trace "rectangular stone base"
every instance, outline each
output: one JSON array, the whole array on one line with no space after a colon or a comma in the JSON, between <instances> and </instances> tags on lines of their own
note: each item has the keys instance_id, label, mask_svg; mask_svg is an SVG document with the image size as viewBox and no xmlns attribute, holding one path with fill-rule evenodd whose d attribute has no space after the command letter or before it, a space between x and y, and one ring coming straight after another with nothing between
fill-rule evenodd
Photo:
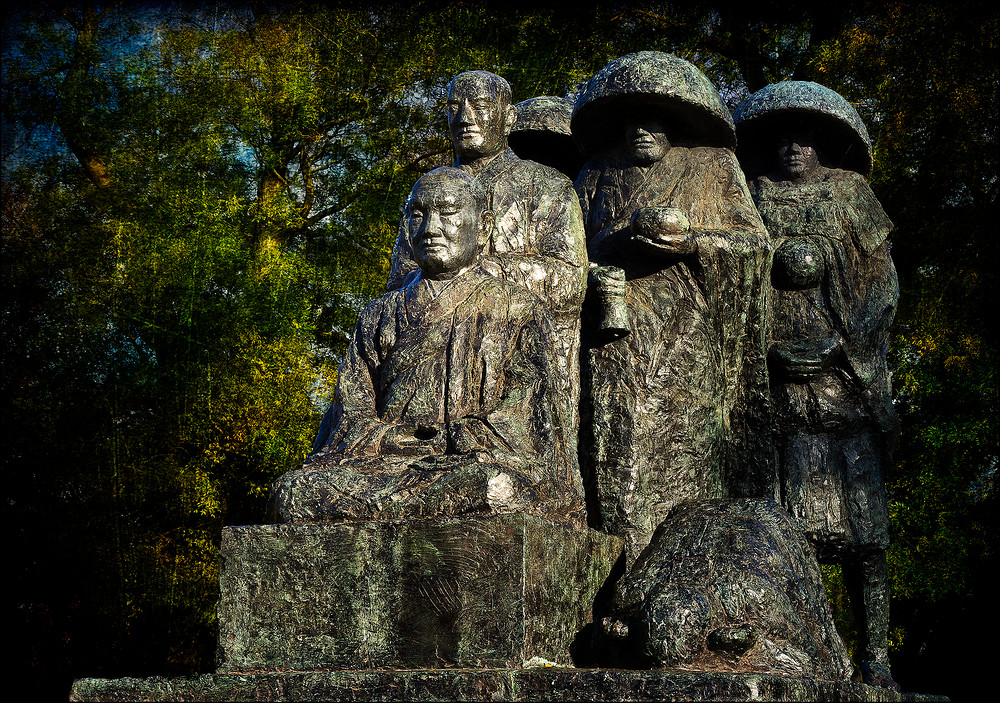
<instances>
[{"instance_id":1,"label":"rectangular stone base","mask_svg":"<svg viewBox=\"0 0 1000 703\"><path fill-rule=\"evenodd\" d=\"M519 667L534 661L570 665L574 639L591 620L594 598L621 552L621 540L595 531L579 531L540 519L517 514L474 518L334 524L265 525L224 528L221 551L218 672L344 669L468 667Z\"/></svg>"},{"instance_id":2,"label":"rectangular stone base","mask_svg":"<svg viewBox=\"0 0 1000 703\"><path fill-rule=\"evenodd\" d=\"M948 697L901 693L850 682L833 682L762 675L701 672L539 668L498 670L480 669L385 671L354 671L242 675L208 675L186 678L81 679L74 683L70 701L435 701L448 700L485 701L847 701L925 703L949 701Z\"/></svg>"}]
</instances>

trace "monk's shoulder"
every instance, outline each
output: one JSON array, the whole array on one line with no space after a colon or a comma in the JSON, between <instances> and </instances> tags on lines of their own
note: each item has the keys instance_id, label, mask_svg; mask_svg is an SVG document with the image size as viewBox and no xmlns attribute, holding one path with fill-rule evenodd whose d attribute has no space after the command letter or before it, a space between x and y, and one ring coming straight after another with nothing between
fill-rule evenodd
<instances>
[{"instance_id":1,"label":"monk's shoulder","mask_svg":"<svg viewBox=\"0 0 1000 703\"><path fill-rule=\"evenodd\" d=\"M564 174L556 169L534 161L519 158L512 169L518 179L533 185L535 189L543 189L549 192L558 193L573 189L573 182Z\"/></svg>"},{"instance_id":2,"label":"monk's shoulder","mask_svg":"<svg viewBox=\"0 0 1000 703\"><path fill-rule=\"evenodd\" d=\"M476 271L477 285L479 289L479 297L483 300L483 304L503 313L510 319L526 319L535 315L540 310L544 311L544 305L537 296L520 286L508 282L481 271Z\"/></svg>"}]
</instances>

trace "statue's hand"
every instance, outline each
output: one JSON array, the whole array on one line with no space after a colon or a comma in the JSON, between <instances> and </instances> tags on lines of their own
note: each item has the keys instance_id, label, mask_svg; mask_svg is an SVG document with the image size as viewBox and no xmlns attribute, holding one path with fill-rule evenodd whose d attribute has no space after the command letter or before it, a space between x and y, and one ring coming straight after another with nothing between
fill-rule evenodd
<instances>
[{"instance_id":1,"label":"statue's hand","mask_svg":"<svg viewBox=\"0 0 1000 703\"><path fill-rule=\"evenodd\" d=\"M690 224L684 212L676 208L668 207L647 207L637 209L631 220L631 229L635 242L644 250L661 255L684 256L696 253L697 244L690 230Z\"/></svg>"},{"instance_id":2,"label":"statue's hand","mask_svg":"<svg viewBox=\"0 0 1000 703\"><path fill-rule=\"evenodd\" d=\"M405 456L422 456L432 454L444 454L447 448L447 439L442 427L432 424L418 423L414 425L394 425L383 437L382 446L383 452L388 455Z\"/></svg>"},{"instance_id":3,"label":"statue's hand","mask_svg":"<svg viewBox=\"0 0 1000 703\"><path fill-rule=\"evenodd\" d=\"M771 348L769 356L773 364L791 380L795 382L807 381L831 366L841 349L841 342L839 337L834 336L777 343Z\"/></svg>"},{"instance_id":4,"label":"statue's hand","mask_svg":"<svg viewBox=\"0 0 1000 703\"><path fill-rule=\"evenodd\" d=\"M594 289L595 293L603 299L610 298L623 299L626 288L623 269L611 266L601 266L590 263L588 285Z\"/></svg>"}]
</instances>

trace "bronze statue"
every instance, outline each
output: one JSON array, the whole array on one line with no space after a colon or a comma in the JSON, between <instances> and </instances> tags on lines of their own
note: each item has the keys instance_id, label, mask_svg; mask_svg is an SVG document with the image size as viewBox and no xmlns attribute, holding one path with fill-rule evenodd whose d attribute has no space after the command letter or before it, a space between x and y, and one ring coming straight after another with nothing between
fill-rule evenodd
<instances>
[{"instance_id":1,"label":"bronze statue","mask_svg":"<svg viewBox=\"0 0 1000 703\"><path fill-rule=\"evenodd\" d=\"M548 96L537 96L514 105L518 116L509 137L509 146L518 157L554 168L575 181L583 162L583 156L571 130L571 123L574 101L564 97Z\"/></svg>"},{"instance_id":2,"label":"bronze statue","mask_svg":"<svg viewBox=\"0 0 1000 703\"><path fill-rule=\"evenodd\" d=\"M624 538L632 562L672 507L685 500L766 493L759 480L741 477L742 486L729 486L729 478L767 466L766 447L756 447L766 410L766 376L763 351L764 284L769 257L766 234L732 149L736 142L731 117L709 80L689 62L660 52L641 52L614 60L592 79L578 99L571 124L589 159L576 182L585 218L589 253L595 284L585 310L581 459L594 526Z\"/></svg>"},{"instance_id":3,"label":"bronze statue","mask_svg":"<svg viewBox=\"0 0 1000 703\"><path fill-rule=\"evenodd\" d=\"M609 614L602 622L609 664L620 666L646 666L688 670L749 672L842 681L850 680L853 665L833 621L821 572L814 551L796 523L773 500L743 499L739 500L691 500L677 506L660 526L627 575L617 583Z\"/></svg>"},{"instance_id":4,"label":"bronze statue","mask_svg":"<svg viewBox=\"0 0 1000 703\"><path fill-rule=\"evenodd\" d=\"M448 86L447 123L456 156L454 166L474 175L486 192L488 207L496 215L479 262L486 272L533 293L553 315L555 354L560 371L558 395L571 446L575 447L579 390L579 349L580 311L586 288L587 265L582 216L572 182L553 168L518 158L508 146L508 138L517 118L509 84L501 77L485 71L470 71L457 75ZM416 269L415 259L403 228L395 244L387 289L400 287Z\"/></svg>"},{"instance_id":5,"label":"bronze statue","mask_svg":"<svg viewBox=\"0 0 1000 703\"><path fill-rule=\"evenodd\" d=\"M883 478L897 430L886 358L889 332L898 300L898 285L886 238L893 227L866 182L872 166L869 136L855 109L837 93L812 82L789 81L769 86L751 95L736 112L740 159L746 169L752 193L775 248L770 297L769 363L782 503L814 543L821 561L842 563L862 639L861 669L865 683L897 688L889 675L887 643L889 597L885 553L889 543L888 510Z\"/></svg>"},{"instance_id":6,"label":"bronze statue","mask_svg":"<svg viewBox=\"0 0 1000 703\"><path fill-rule=\"evenodd\" d=\"M492 220L480 183L463 171L448 167L433 171L419 179L406 204L408 245L420 270L402 287L371 303L361 315L339 375L334 399L323 421L312 452L303 467L283 475L273 488L269 508L270 519L279 522L325 522L417 518L505 512L518 512L582 526L584 517L579 471L555 404L556 367L549 314L533 295L484 271L478 253L487 240Z\"/></svg>"}]
</instances>

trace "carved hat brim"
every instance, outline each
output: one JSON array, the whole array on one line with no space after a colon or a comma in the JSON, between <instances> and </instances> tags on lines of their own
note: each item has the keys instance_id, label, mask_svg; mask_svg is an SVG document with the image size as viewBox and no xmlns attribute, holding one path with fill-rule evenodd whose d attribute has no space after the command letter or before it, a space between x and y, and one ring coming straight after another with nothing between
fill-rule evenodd
<instances>
[{"instance_id":1,"label":"carved hat brim","mask_svg":"<svg viewBox=\"0 0 1000 703\"><path fill-rule=\"evenodd\" d=\"M733 121L716 88L702 71L686 60L664 52L644 51L616 58L591 78L577 99L572 118L572 131L585 154L589 156L614 147L624 141L624 122L627 117L639 111L661 115L671 140L676 143L733 148L736 142Z\"/></svg>"},{"instance_id":2,"label":"carved hat brim","mask_svg":"<svg viewBox=\"0 0 1000 703\"><path fill-rule=\"evenodd\" d=\"M774 160L774 148L779 134L790 129L803 129L817 132L820 152L826 165L855 171L868 178L872 169L871 142L866 128L855 108L838 93L817 83L806 81L782 81L765 87L754 93L737 108L734 117L738 142L736 153L745 172L751 177L767 171Z\"/></svg>"},{"instance_id":3,"label":"carved hat brim","mask_svg":"<svg viewBox=\"0 0 1000 703\"><path fill-rule=\"evenodd\" d=\"M509 146L520 158L534 161L553 167L574 179L583 163L583 158L578 146L572 135L570 124L574 103L566 98L551 96L538 96L516 104L517 119L509 137Z\"/></svg>"},{"instance_id":4,"label":"carved hat brim","mask_svg":"<svg viewBox=\"0 0 1000 703\"><path fill-rule=\"evenodd\" d=\"M516 104L517 119L511 133L522 131L543 131L572 136L571 121L574 105L571 100L561 97L543 95L531 98Z\"/></svg>"}]
</instances>

